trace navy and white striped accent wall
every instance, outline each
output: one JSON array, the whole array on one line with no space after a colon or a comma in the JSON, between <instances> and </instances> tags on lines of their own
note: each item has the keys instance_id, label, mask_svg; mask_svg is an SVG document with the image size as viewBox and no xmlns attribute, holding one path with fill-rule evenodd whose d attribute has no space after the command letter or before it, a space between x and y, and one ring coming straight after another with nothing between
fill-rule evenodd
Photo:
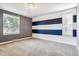
<instances>
[{"instance_id":1,"label":"navy and white striped accent wall","mask_svg":"<svg viewBox=\"0 0 79 59\"><path fill-rule=\"evenodd\" d=\"M61 37L62 33L62 29L63 31L62 24L62 18L57 18L53 19L45 20L41 21L37 21L32 23L33 28L32 32L33 30L33 33L43 34L54 35L60 35ZM74 15L73 16L73 31L71 32L73 32L72 36L75 37L77 36L76 23L77 22L76 17L78 16Z\"/></svg>"},{"instance_id":2,"label":"navy and white striped accent wall","mask_svg":"<svg viewBox=\"0 0 79 59\"><path fill-rule=\"evenodd\" d=\"M52 19L41 21L33 22L32 24L34 27L33 31L32 29L33 33L45 34L54 35L62 35L62 27L61 29L62 23L62 18L55 18L57 19ZM57 28L56 26L57 24Z\"/></svg>"},{"instance_id":3,"label":"navy and white striped accent wall","mask_svg":"<svg viewBox=\"0 0 79 59\"><path fill-rule=\"evenodd\" d=\"M76 45L77 31L77 20L76 16L77 18L76 13L76 8L72 8L72 9L65 10L54 13L50 13L50 14L43 15L36 17L35 16L32 20L32 37L41 39L46 40L53 41L57 42L62 43L73 45Z\"/></svg>"}]
</instances>

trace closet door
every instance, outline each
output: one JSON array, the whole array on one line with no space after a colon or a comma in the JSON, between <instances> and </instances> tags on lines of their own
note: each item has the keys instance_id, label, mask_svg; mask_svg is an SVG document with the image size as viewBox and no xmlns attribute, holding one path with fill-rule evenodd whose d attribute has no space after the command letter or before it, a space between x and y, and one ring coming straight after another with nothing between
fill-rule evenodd
<instances>
[{"instance_id":1,"label":"closet door","mask_svg":"<svg viewBox=\"0 0 79 59\"><path fill-rule=\"evenodd\" d=\"M66 37L72 37L73 35L73 31L72 33L73 29L73 14L66 14L62 16L62 20L63 24L62 23L63 29L63 36Z\"/></svg>"}]
</instances>

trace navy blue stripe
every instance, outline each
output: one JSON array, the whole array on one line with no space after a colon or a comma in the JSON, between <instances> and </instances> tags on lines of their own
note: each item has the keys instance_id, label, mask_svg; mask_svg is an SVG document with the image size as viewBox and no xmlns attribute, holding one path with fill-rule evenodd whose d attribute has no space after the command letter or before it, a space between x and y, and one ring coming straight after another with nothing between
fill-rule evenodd
<instances>
[{"instance_id":1,"label":"navy blue stripe","mask_svg":"<svg viewBox=\"0 0 79 59\"><path fill-rule=\"evenodd\" d=\"M73 37L76 37L77 35L77 30L73 30Z\"/></svg>"},{"instance_id":2,"label":"navy blue stripe","mask_svg":"<svg viewBox=\"0 0 79 59\"><path fill-rule=\"evenodd\" d=\"M32 22L33 27L35 25L41 25L52 24L61 24L62 22L62 18L58 18L54 19L46 20L42 21Z\"/></svg>"},{"instance_id":3,"label":"navy blue stripe","mask_svg":"<svg viewBox=\"0 0 79 59\"><path fill-rule=\"evenodd\" d=\"M62 35L62 30L32 30L34 34L35 33L45 34L56 35Z\"/></svg>"},{"instance_id":4,"label":"navy blue stripe","mask_svg":"<svg viewBox=\"0 0 79 59\"><path fill-rule=\"evenodd\" d=\"M73 22L77 22L77 15L73 15Z\"/></svg>"}]
</instances>

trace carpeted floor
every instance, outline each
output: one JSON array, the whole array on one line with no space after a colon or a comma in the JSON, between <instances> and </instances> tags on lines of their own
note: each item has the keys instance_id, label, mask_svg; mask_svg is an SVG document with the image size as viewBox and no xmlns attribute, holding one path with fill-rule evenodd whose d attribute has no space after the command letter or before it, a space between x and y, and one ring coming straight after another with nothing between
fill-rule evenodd
<instances>
[{"instance_id":1,"label":"carpeted floor","mask_svg":"<svg viewBox=\"0 0 79 59\"><path fill-rule=\"evenodd\" d=\"M64 44L50 41L43 40L37 39L30 39L26 40L15 42L8 44L0 45L0 55L5 56L77 56L78 55L78 51L76 47L74 46Z\"/></svg>"}]
</instances>

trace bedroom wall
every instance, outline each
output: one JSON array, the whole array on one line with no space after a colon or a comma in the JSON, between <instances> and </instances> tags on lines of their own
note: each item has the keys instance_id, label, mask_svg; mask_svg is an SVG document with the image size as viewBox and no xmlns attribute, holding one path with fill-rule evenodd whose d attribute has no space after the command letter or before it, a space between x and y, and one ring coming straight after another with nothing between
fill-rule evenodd
<instances>
[{"instance_id":1,"label":"bedroom wall","mask_svg":"<svg viewBox=\"0 0 79 59\"><path fill-rule=\"evenodd\" d=\"M0 9L0 43L3 42L10 41L16 39L28 37L31 37L32 35L32 18L26 17L27 16L18 15L18 14L7 11ZM10 35L3 35L3 13L6 13L18 16L20 16L20 34Z\"/></svg>"},{"instance_id":2,"label":"bedroom wall","mask_svg":"<svg viewBox=\"0 0 79 59\"><path fill-rule=\"evenodd\" d=\"M79 17L77 17L77 46L79 50ZM77 6L77 16L79 16L79 3Z\"/></svg>"},{"instance_id":3,"label":"bedroom wall","mask_svg":"<svg viewBox=\"0 0 79 59\"><path fill-rule=\"evenodd\" d=\"M72 45L76 45L76 35L77 37L76 32L77 31L76 28L77 30L76 25L76 8L72 8L70 9L64 10L52 13L40 16L36 17L33 18L32 23L32 32L33 30L32 37L33 37L42 39L52 41L63 43ZM63 22L66 22L64 15L67 15L67 17L69 21L72 20L72 24L70 29L66 30L69 32L66 33L64 29L65 29L65 25L67 25ZM68 34L70 35L65 35Z\"/></svg>"}]
</instances>

